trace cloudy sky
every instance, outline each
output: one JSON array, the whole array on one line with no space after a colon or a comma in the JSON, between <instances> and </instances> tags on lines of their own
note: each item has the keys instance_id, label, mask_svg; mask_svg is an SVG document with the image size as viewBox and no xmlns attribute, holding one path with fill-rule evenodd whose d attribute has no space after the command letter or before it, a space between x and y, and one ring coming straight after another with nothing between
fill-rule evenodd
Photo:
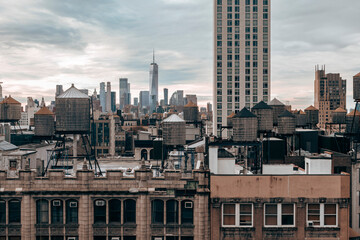
<instances>
[{"instance_id":1,"label":"cloudy sky","mask_svg":"<svg viewBox=\"0 0 360 240\"><path fill-rule=\"evenodd\" d=\"M3 95L10 95L25 103L27 95L40 99L43 95L47 102L54 99L55 85L62 84L66 90L72 82L79 88L98 89L100 81L110 81L114 90L118 91L118 77L126 77L130 80L133 97L138 95L139 90L148 90L148 76L149 64L152 60L152 48L156 53L156 60L159 65L159 91L166 86L171 93L177 89L182 89L189 94L197 94L201 106L212 99L212 7L213 0L62 0L18 0L0 2L0 79L3 83ZM360 71L360 29L359 0L272 0L272 96L291 103L295 107L305 107L313 103L314 64L326 64L326 72L339 72L348 82L348 106L352 105L352 76Z\"/></svg>"}]
</instances>

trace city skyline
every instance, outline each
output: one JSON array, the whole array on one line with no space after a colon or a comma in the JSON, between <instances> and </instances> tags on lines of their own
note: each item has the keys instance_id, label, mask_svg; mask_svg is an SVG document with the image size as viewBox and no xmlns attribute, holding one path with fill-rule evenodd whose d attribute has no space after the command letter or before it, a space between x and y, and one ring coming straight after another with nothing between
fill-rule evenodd
<instances>
[{"instance_id":1,"label":"city skyline","mask_svg":"<svg viewBox=\"0 0 360 240\"><path fill-rule=\"evenodd\" d=\"M119 4L114 1L99 4L95 0L84 6L78 2L64 2L24 1L5 4L1 9L0 30L2 37L0 44L0 65L1 69L0 78L3 83L3 95L11 95L24 103L28 96L39 98L43 95L47 103L54 98L55 86L61 84L66 90L73 82L79 88L87 88L91 91L95 88L99 91L99 82L111 82L113 89L118 89L117 81L121 77L127 77L132 85L134 97L141 91L147 90L148 66L152 59L152 49L155 49L159 66L159 89L168 88L170 94L179 88L189 94L198 94L200 107L212 100L212 51L212 38L213 8L212 1L188 1L168 0L148 2L140 0ZM359 72L360 35L356 31L356 23L359 17L356 13L359 2L349 0L345 3L323 1L298 1L272 0L272 97L278 97L283 101L289 101L296 108L313 104L314 80L314 65L325 64L329 73L340 73L343 78L348 80L347 93L348 108L353 107L352 94L352 76ZM160 90L159 99L163 97ZM183 24L177 24L180 19ZM34 80L39 83L34 86Z\"/></svg>"}]
</instances>

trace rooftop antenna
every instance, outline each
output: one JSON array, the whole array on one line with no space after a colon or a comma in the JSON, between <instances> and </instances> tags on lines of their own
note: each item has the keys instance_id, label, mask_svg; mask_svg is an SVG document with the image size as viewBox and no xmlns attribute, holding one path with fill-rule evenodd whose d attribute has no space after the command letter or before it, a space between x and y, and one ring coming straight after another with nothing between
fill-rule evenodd
<instances>
[{"instance_id":1,"label":"rooftop antenna","mask_svg":"<svg viewBox=\"0 0 360 240\"><path fill-rule=\"evenodd\" d=\"M155 63L155 52L153 48L153 63Z\"/></svg>"}]
</instances>

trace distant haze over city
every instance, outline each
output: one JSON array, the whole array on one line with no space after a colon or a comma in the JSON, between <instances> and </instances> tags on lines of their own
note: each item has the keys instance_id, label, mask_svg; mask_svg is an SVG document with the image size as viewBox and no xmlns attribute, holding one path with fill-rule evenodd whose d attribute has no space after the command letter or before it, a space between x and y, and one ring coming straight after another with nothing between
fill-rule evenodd
<instances>
[{"instance_id":1,"label":"distant haze over city","mask_svg":"<svg viewBox=\"0 0 360 240\"><path fill-rule=\"evenodd\" d=\"M199 106L205 106L206 102L212 101L213 43L213 2L208 0L172 0L94 1L46 1L19 0L7 2L0 7L0 80L3 84L3 95L11 95L24 104L28 96L39 99L44 96L47 103L54 98L56 84L63 84L65 91L73 82L77 88L88 88L91 95L95 87L99 92L99 83L110 81L114 90L119 91L119 77L127 77L131 85L132 97L138 97L140 91L149 89L149 66L152 61L152 52L155 48L156 61L159 65L159 98L163 98L163 88L168 88L170 96L175 90L181 89L187 94L197 94ZM326 65L326 71L330 73L340 73L343 79L347 79L347 108L353 108L352 91L352 76L360 72L360 36L358 24L360 17L358 11L360 4L359 0L332 1L324 0L272 0L272 41L272 98L276 97L284 102L290 101L294 108L304 108L314 103L314 68L316 64Z\"/></svg>"}]
</instances>

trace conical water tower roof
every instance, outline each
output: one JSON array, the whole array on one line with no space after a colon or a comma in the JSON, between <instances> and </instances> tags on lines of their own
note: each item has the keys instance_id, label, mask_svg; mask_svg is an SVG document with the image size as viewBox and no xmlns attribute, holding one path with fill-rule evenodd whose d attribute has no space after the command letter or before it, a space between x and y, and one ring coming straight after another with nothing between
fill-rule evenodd
<instances>
[{"instance_id":1,"label":"conical water tower roof","mask_svg":"<svg viewBox=\"0 0 360 240\"><path fill-rule=\"evenodd\" d=\"M263 101L260 102L253 107L252 109L272 109L270 106Z\"/></svg>"},{"instance_id":2,"label":"conical water tower roof","mask_svg":"<svg viewBox=\"0 0 360 240\"><path fill-rule=\"evenodd\" d=\"M62 94L56 98L68 98L72 99L70 98L85 99L89 99L89 96L79 91L74 85L73 83L72 86Z\"/></svg>"},{"instance_id":3,"label":"conical water tower roof","mask_svg":"<svg viewBox=\"0 0 360 240\"><path fill-rule=\"evenodd\" d=\"M178 122L185 122L184 120L177 115L175 114L173 114L164 120L162 121L165 122L169 123L171 122L175 122L173 123Z\"/></svg>"},{"instance_id":4,"label":"conical water tower roof","mask_svg":"<svg viewBox=\"0 0 360 240\"><path fill-rule=\"evenodd\" d=\"M286 104L284 104L276 98L275 98L267 105L272 106L283 106Z\"/></svg>"},{"instance_id":5,"label":"conical water tower roof","mask_svg":"<svg viewBox=\"0 0 360 240\"><path fill-rule=\"evenodd\" d=\"M286 110L278 116L280 117L278 118L285 117L290 117L294 118L295 116L287 110Z\"/></svg>"},{"instance_id":6,"label":"conical water tower roof","mask_svg":"<svg viewBox=\"0 0 360 240\"><path fill-rule=\"evenodd\" d=\"M53 115L55 114L46 107L43 107L33 115Z\"/></svg>"},{"instance_id":7,"label":"conical water tower roof","mask_svg":"<svg viewBox=\"0 0 360 240\"><path fill-rule=\"evenodd\" d=\"M257 116L249 111L245 106L243 109L234 116L234 118L257 118Z\"/></svg>"}]
</instances>

